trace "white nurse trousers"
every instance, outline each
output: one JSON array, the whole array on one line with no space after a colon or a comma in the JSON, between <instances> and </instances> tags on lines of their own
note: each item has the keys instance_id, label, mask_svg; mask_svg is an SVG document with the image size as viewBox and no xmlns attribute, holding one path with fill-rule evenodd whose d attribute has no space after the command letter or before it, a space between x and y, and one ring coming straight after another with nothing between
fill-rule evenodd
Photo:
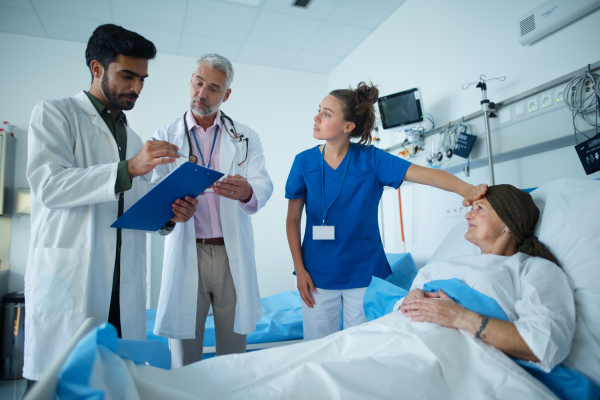
<instances>
[{"instance_id":1,"label":"white nurse trousers","mask_svg":"<svg viewBox=\"0 0 600 400\"><path fill-rule=\"evenodd\" d=\"M343 309L343 330L367 322L364 311L363 302L364 296L367 288L362 288L339 290L331 290L316 288L317 293L310 293L315 302L313 308L310 308L302 301L302 307L304 338L305 341L317 339L327 336L340 330L340 309Z\"/></svg>"}]
</instances>

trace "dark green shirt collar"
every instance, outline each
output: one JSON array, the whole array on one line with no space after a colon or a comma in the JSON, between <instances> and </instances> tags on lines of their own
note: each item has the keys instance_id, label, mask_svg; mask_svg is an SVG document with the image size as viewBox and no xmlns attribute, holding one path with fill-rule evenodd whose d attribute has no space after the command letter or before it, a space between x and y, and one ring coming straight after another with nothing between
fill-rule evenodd
<instances>
[{"instance_id":1,"label":"dark green shirt collar","mask_svg":"<svg viewBox=\"0 0 600 400\"><path fill-rule=\"evenodd\" d=\"M105 113L110 114L108 111L110 111L107 107L102 104L96 97L92 95L88 92L84 90L84 92L88 97L98 112L101 116ZM121 119L126 126L127 126L127 120L124 112L122 111L121 111L118 116L117 121Z\"/></svg>"}]
</instances>

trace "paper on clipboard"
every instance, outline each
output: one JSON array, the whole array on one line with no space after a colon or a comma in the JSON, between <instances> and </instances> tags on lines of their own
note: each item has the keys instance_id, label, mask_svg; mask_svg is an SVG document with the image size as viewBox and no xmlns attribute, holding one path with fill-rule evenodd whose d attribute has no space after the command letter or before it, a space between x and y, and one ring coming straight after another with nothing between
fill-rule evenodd
<instances>
[{"instance_id":1,"label":"paper on clipboard","mask_svg":"<svg viewBox=\"0 0 600 400\"><path fill-rule=\"evenodd\" d=\"M163 180L150 190L110 226L114 228L129 229L151 231L157 231L175 215L172 210L172 205L175 200L184 198L188 196L195 198L223 176L224 174L186 161L163 179Z\"/></svg>"}]
</instances>

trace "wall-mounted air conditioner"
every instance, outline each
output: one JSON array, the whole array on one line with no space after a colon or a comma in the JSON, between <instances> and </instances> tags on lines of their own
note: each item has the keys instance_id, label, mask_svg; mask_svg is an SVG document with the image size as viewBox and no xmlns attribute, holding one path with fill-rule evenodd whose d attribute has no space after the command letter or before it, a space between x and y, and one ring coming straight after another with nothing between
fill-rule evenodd
<instances>
[{"instance_id":1,"label":"wall-mounted air conditioner","mask_svg":"<svg viewBox=\"0 0 600 400\"><path fill-rule=\"evenodd\" d=\"M600 6L600 0L550 0L541 5L517 19L516 26L519 41L521 45L525 45L541 38L580 17L592 11Z\"/></svg>"}]
</instances>

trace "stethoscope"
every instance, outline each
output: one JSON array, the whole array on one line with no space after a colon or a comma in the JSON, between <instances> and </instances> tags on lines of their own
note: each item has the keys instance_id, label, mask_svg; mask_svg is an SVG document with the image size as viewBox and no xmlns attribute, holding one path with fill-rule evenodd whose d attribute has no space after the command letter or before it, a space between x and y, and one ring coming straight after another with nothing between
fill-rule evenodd
<instances>
[{"instance_id":1,"label":"stethoscope","mask_svg":"<svg viewBox=\"0 0 600 400\"><path fill-rule=\"evenodd\" d=\"M249 138L245 138L244 134L238 135L235 125L232 119L228 116L221 110L221 114L220 118L224 129L229 135L231 139L235 140L239 140L239 142L246 142L246 153L245 158L242 162L237 165L240 166L247 161L248 154L248 150ZM188 127L186 118L187 112L183 115L185 130L189 146L189 161L193 163L197 163L197 158L192 152L192 143L191 138L190 131ZM213 140L211 152L208 163L206 167L210 166L210 161L212 157L212 151L214 148L218 132L218 126ZM200 155L203 158L201 151L200 151L196 137L194 134L194 139ZM230 127L228 130L224 120L229 121ZM202 160L204 164L204 159L202 159Z\"/></svg>"}]
</instances>

